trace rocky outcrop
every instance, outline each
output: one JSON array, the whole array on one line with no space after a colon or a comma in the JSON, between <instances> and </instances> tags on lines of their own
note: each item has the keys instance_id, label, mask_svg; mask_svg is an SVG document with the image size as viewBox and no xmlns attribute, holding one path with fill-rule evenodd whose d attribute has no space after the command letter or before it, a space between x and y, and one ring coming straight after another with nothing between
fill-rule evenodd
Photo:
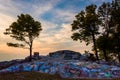
<instances>
[{"instance_id":1,"label":"rocky outcrop","mask_svg":"<svg viewBox=\"0 0 120 80\"><path fill-rule=\"evenodd\" d=\"M36 60L40 60L41 59L41 55L40 57L39 52L34 52L34 55L32 55L32 61ZM27 61L29 61L29 57L30 58L28 55L25 59Z\"/></svg>"},{"instance_id":2,"label":"rocky outcrop","mask_svg":"<svg viewBox=\"0 0 120 80\"><path fill-rule=\"evenodd\" d=\"M13 65L18 64L24 63L24 60L20 59L22 60L19 59L15 59L17 60L6 61L0 62L0 70L8 67Z\"/></svg>"},{"instance_id":3,"label":"rocky outcrop","mask_svg":"<svg viewBox=\"0 0 120 80\"><path fill-rule=\"evenodd\" d=\"M0 73L15 72L28 71L26 72L31 71L29 72L33 71L43 73L53 74L52 75L57 73L58 74L62 77L65 78L71 78L71 80L79 78L94 78L102 80L109 80L109 79L111 80L113 78L120 78L120 67L114 65L100 64L99 64L95 62L91 62L83 61L82 62L75 60L77 61L71 60L73 61L66 60L68 61L64 60L66 61L61 61L57 62L59 61L48 62L44 61L45 62L38 61L30 62L19 64L14 65L4 69L0 70Z\"/></svg>"},{"instance_id":4,"label":"rocky outcrop","mask_svg":"<svg viewBox=\"0 0 120 80\"><path fill-rule=\"evenodd\" d=\"M56 58L63 60L79 60L81 56L82 55L78 52L67 50L61 50L59 51L54 52L50 53L49 52L49 57Z\"/></svg>"}]
</instances>

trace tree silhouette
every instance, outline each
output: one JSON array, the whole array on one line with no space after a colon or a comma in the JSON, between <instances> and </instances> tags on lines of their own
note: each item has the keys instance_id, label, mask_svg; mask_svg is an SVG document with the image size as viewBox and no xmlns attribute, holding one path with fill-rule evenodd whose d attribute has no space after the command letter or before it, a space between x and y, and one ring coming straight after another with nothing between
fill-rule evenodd
<instances>
[{"instance_id":1,"label":"tree silhouette","mask_svg":"<svg viewBox=\"0 0 120 80\"><path fill-rule=\"evenodd\" d=\"M102 21L101 26L102 28L103 26L104 31L102 33L108 37L109 37L111 30L111 18L112 6L110 2L105 3L104 1L103 3L100 7L99 5L98 11L98 15L100 20Z\"/></svg>"},{"instance_id":2,"label":"tree silhouette","mask_svg":"<svg viewBox=\"0 0 120 80\"><path fill-rule=\"evenodd\" d=\"M111 16L112 6L110 2L107 3L103 2L104 3L100 6L99 6L98 10L98 14L99 18L101 21L101 25L100 26L102 27L102 31L101 34L102 32L101 36L98 37L97 42L97 47L100 51L101 52L102 51L104 55L106 61L108 61L108 59L107 54L109 53L107 53L110 47L110 43L109 45L110 39L110 35L112 27L111 24L112 24L111 20Z\"/></svg>"},{"instance_id":3,"label":"tree silhouette","mask_svg":"<svg viewBox=\"0 0 120 80\"><path fill-rule=\"evenodd\" d=\"M114 25L113 29L112 36L114 40L115 45L114 48L114 49L118 55L119 63L120 61L120 1L118 0L113 0L112 5L112 13L111 16L112 14L113 27Z\"/></svg>"},{"instance_id":4,"label":"tree silhouette","mask_svg":"<svg viewBox=\"0 0 120 80\"><path fill-rule=\"evenodd\" d=\"M9 29L8 27L4 33L6 35L11 35L9 36L16 40L21 42L19 43L11 43L13 42L7 43L8 46L17 47L25 48L26 46L27 45L29 49L30 53L30 62L32 59L32 52L33 40L37 37L38 37L41 30L42 30L41 25L41 23L37 21L36 21L28 14L22 14L19 16L18 17L17 21L12 23L9 27Z\"/></svg>"},{"instance_id":5,"label":"tree silhouette","mask_svg":"<svg viewBox=\"0 0 120 80\"><path fill-rule=\"evenodd\" d=\"M101 51L103 51L104 55L106 61L108 61L108 60L107 56L109 56L111 54L114 53L115 56L116 54L117 53L119 61L120 63L120 4L119 0L113 0L112 3L103 3L98 9L99 20L100 19L102 21L101 26L103 28L101 34L102 32L101 37L100 35L97 39L97 48ZM110 54L109 55L108 55L106 54Z\"/></svg>"},{"instance_id":6,"label":"tree silhouette","mask_svg":"<svg viewBox=\"0 0 120 80\"><path fill-rule=\"evenodd\" d=\"M99 34L98 29L99 31L99 26L97 26L101 23L100 22L98 18L98 16L96 12L96 8L97 6L93 4L88 6L87 6L85 10L86 11L82 11L74 17L76 17L76 20L73 21L72 26L72 31L74 32L72 36L71 37L72 39L78 41L76 40L80 40L80 42L85 41L87 46L90 42L91 43L92 40L93 44L93 45L95 53L97 60L99 60L99 59L96 46L96 37L95 39L96 35L98 35Z\"/></svg>"},{"instance_id":7,"label":"tree silhouette","mask_svg":"<svg viewBox=\"0 0 120 80\"><path fill-rule=\"evenodd\" d=\"M111 52L112 52L113 47L112 38L110 37L105 36L107 35L101 35L103 36L99 36L96 41L97 47L100 52L103 52L99 55L103 54L105 61L108 61L109 60L108 56L110 53Z\"/></svg>"}]
</instances>

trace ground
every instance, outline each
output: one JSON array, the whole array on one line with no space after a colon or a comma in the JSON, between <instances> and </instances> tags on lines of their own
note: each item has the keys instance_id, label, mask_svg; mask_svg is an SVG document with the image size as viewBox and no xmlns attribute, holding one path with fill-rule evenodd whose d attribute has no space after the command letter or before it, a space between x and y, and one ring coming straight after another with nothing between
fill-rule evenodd
<instances>
[{"instance_id":1,"label":"ground","mask_svg":"<svg viewBox=\"0 0 120 80\"><path fill-rule=\"evenodd\" d=\"M69 79L61 78L58 74L52 75L47 74L43 73L33 72L14 72L12 73L4 73L0 74L0 80L106 80L104 79ZM120 79L106 79L109 80L120 80Z\"/></svg>"}]
</instances>

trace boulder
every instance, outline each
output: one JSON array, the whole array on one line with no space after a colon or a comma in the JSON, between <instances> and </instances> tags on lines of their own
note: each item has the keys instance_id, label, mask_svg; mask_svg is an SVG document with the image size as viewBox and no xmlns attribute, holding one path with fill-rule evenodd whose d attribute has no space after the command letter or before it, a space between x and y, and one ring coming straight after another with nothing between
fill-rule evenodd
<instances>
[{"instance_id":1,"label":"boulder","mask_svg":"<svg viewBox=\"0 0 120 80\"><path fill-rule=\"evenodd\" d=\"M56 58L58 58L62 60L79 60L81 55L79 52L72 51L68 50L59 50L61 51L57 51L55 52L49 53L49 57Z\"/></svg>"}]
</instances>

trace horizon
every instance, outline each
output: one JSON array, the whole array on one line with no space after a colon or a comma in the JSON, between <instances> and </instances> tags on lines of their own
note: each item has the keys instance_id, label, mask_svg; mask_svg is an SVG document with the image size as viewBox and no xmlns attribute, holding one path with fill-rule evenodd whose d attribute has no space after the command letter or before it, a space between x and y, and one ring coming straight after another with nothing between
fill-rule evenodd
<instances>
[{"instance_id":1,"label":"horizon","mask_svg":"<svg viewBox=\"0 0 120 80\"><path fill-rule=\"evenodd\" d=\"M39 52L41 56L42 55L46 55L52 52L60 50L70 50L82 53L84 53L85 49L87 51L93 52L91 51L92 47L91 48L92 44L91 44L88 46L86 46L84 42L80 43L79 41L73 41L71 38L72 33L71 28L72 21L75 19L75 15L77 15L80 11L85 9L86 6L91 4L95 4L98 6L102 4L104 2L112 2L112 0L70 0L72 1L64 0L0 0L0 40L0 61L8 60L25 58L25 57L29 55L29 50L20 48L9 47L5 44L8 42L13 41L17 41L10 37L3 34L4 31L5 33L5 29L9 27L12 23L13 22L17 20L17 15L20 15L21 13L26 14L30 14L33 18L41 23L43 29L40 34L39 38L36 38L33 43L33 52Z\"/></svg>"}]
</instances>

